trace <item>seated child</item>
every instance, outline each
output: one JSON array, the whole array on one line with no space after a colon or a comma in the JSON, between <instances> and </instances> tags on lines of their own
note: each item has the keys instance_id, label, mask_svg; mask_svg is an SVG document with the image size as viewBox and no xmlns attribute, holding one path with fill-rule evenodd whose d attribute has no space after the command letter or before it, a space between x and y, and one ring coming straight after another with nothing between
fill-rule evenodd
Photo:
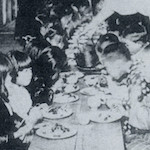
<instances>
[{"instance_id":1,"label":"seated child","mask_svg":"<svg viewBox=\"0 0 150 150\"><path fill-rule=\"evenodd\" d=\"M26 88L26 86L28 86L32 78L32 74L31 61L30 57L24 53L19 51L13 51L9 53L9 56L11 60L13 67L13 68L9 74L7 74L5 81L5 86L8 92L8 95L9 103L14 113L18 116L15 122L16 126L16 128L20 128L14 133L14 137L22 139L26 136L26 134L32 130L34 125L36 124L38 120L42 118L42 114L39 107L38 106L32 107L33 103L30 95Z\"/></svg>"},{"instance_id":2,"label":"seated child","mask_svg":"<svg viewBox=\"0 0 150 150\"><path fill-rule=\"evenodd\" d=\"M48 51L43 51L39 58L34 61L33 66L33 79L29 87L29 90L31 94L34 104L39 103L43 103L52 104L53 90L52 92L51 87L55 82L58 78L59 76L59 72L56 68L56 62L54 58L53 58L51 53L48 49Z\"/></svg>"},{"instance_id":3,"label":"seated child","mask_svg":"<svg viewBox=\"0 0 150 150\"><path fill-rule=\"evenodd\" d=\"M99 55L102 61L108 72L111 76L117 83L121 83L124 80L126 80L126 84L128 88L129 100L130 103L129 116L128 115L129 120L124 122L124 130L125 134L128 134L135 135L130 144L127 144L127 149L133 150L132 149L136 150L136 148L135 148L139 144L140 146L142 145L143 147L149 145L150 147L150 141L148 137L150 136L150 135L146 133L150 130L150 113L149 98L146 96L148 95L150 90L149 87L149 82L143 75L141 66L143 66L142 62L137 61L133 62L131 59L130 53L129 51L124 44L120 43L117 43L110 45L105 48L102 54ZM140 143L139 143L139 139L141 140ZM144 86L144 91L143 89Z\"/></svg>"},{"instance_id":4,"label":"seated child","mask_svg":"<svg viewBox=\"0 0 150 150\"><path fill-rule=\"evenodd\" d=\"M23 127L23 124L16 124L16 120L22 120L15 112L11 104L12 101L8 98L10 98L10 94L8 88L7 90L7 85L6 81L12 69L12 65L7 55L0 53L0 115L0 149L5 150L11 150L9 149L18 150L27 150L29 146L29 144L27 144L29 141L29 135L28 135L32 129L30 122L26 123ZM31 113L32 115L35 113ZM20 99L19 99L20 101L22 100ZM23 103L22 105L24 106ZM18 127L16 126L19 125ZM33 121L35 121L34 119Z\"/></svg>"}]
</instances>

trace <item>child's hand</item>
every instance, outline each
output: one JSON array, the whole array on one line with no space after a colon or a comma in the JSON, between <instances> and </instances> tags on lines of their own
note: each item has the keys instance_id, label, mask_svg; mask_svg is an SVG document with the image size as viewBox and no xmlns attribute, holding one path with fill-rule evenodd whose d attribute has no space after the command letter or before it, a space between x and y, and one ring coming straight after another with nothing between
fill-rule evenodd
<instances>
[{"instance_id":1,"label":"child's hand","mask_svg":"<svg viewBox=\"0 0 150 150\"><path fill-rule=\"evenodd\" d=\"M28 134L30 135L26 135L23 141L23 143L30 143L31 142L33 138L33 134Z\"/></svg>"},{"instance_id":2,"label":"child's hand","mask_svg":"<svg viewBox=\"0 0 150 150\"><path fill-rule=\"evenodd\" d=\"M14 134L14 138L19 138L20 140L24 140L25 136L31 132L33 128L32 124L27 124L29 125L26 125L18 129Z\"/></svg>"}]
</instances>

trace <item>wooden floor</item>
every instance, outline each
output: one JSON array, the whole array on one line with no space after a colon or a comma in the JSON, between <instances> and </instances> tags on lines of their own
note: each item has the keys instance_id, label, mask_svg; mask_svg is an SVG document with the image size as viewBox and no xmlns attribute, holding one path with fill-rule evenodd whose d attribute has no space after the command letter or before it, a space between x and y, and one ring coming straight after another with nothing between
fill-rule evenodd
<instances>
[{"instance_id":1,"label":"wooden floor","mask_svg":"<svg viewBox=\"0 0 150 150\"><path fill-rule=\"evenodd\" d=\"M14 36L13 32L7 32L3 33L0 33L0 51L4 53L6 53L12 50L22 50L23 47L16 41L14 40Z\"/></svg>"}]
</instances>

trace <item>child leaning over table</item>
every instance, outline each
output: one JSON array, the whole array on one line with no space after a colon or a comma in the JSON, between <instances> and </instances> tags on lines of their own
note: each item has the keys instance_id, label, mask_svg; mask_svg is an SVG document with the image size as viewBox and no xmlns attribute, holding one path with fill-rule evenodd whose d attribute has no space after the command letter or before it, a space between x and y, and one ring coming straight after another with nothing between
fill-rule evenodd
<instances>
[{"instance_id":1,"label":"child leaning over table","mask_svg":"<svg viewBox=\"0 0 150 150\"><path fill-rule=\"evenodd\" d=\"M149 59L144 60L140 59L137 61L132 62L131 57L129 51L125 46L124 44L117 42L119 43L112 44L106 47L101 53L97 51L99 58L102 62L106 68L108 72L116 83L121 82L126 79L126 84L128 88L129 98L130 102L130 106L128 119L123 120L123 131L125 135L126 148L129 150L145 150L150 149L150 132L149 134L150 128L150 78L149 74L150 70L146 68L150 68L150 63ZM150 58L150 50L145 49L141 54L143 57Z\"/></svg>"}]
</instances>

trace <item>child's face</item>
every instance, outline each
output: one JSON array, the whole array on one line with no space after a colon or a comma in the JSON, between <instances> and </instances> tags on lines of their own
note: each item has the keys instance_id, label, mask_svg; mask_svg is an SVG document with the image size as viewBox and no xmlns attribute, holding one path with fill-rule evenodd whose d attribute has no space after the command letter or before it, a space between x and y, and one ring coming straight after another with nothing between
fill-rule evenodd
<instances>
[{"instance_id":1,"label":"child's face","mask_svg":"<svg viewBox=\"0 0 150 150\"><path fill-rule=\"evenodd\" d=\"M129 61L127 61L127 60L123 55L116 53L111 53L106 56L102 56L102 62L106 68L108 72L113 78L117 80L121 78L119 77L123 77L121 76L128 72L129 68Z\"/></svg>"},{"instance_id":2,"label":"child's face","mask_svg":"<svg viewBox=\"0 0 150 150\"><path fill-rule=\"evenodd\" d=\"M27 68L23 69L24 70L18 72L18 75L16 79L16 84L23 86L26 86L30 84L32 77L32 69L30 68Z\"/></svg>"}]
</instances>

